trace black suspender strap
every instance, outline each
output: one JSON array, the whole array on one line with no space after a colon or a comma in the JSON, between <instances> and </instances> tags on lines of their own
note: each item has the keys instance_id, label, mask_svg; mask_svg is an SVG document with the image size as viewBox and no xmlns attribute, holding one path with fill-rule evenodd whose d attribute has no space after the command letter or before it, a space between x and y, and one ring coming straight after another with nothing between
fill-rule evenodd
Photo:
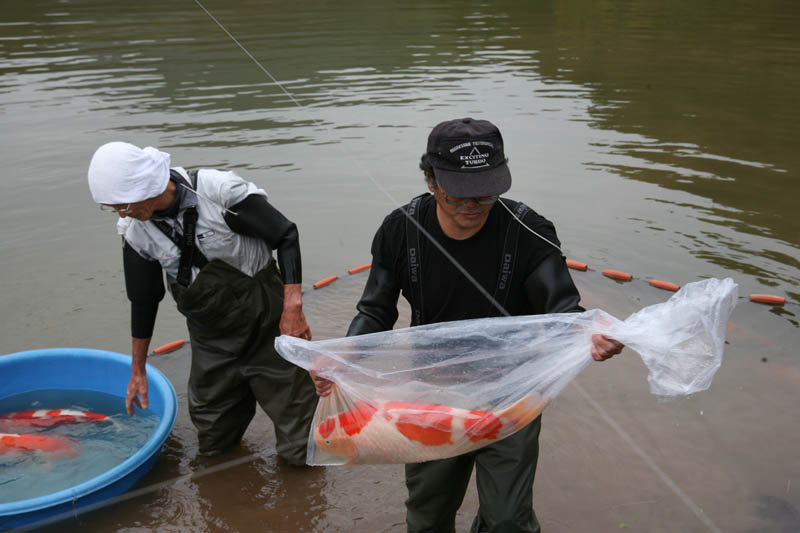
<instances>
[{"instance_id":1,"label":"black suspender strap","mask_svg":"<svg viewBox=\"0 0 800 533\"><path fill-rule=\"evenodd\" d=\"M422 325L424 320L422 289L421 284L421 268L420 235L419 226L421 223L420 211L419 209L421 201L427 194L423 194L413 199L409 204L406 213L406 234L407 244L409 281L412 298L412 325Z\"/></svg>"},{"instance_id":2,"label":"black suspender strap","mask_svg":"<svg viewBox=\"0 0 800 533\"><path fill-rule=\"evenodd\" d=\"M420 325L424 323L424 311L421 281L421 273L420 232L418 224L421 224L420 203L427 194L415 198L409 203L406 213L406 229L408 264L408 276L412 302L412 325ZM497 285L493 295L495 301L505 308L512 279L515 259L517 255L519 233L521 224L511 216L506 233L497 281ZM531 209L523 203L519 202L513 211L514 215L521 221ZM494 304L490 302L487 316L500 316L501 312Z\"/></svg>"},{"instance_id":3,"label":"black suspender strap","mask_svg":"<svg viewBox=\"0 0 800 533\"><path fill-rule=\"evenodd\" d=\"M151 220L151 222L179 248L181 254L178 269L177 282L187 288L191 282L191 267L195 266L201 269L208 263L207 258L197 249L195 241L196 225L198 217L197 208L193 206L183 210L183 234L163 220ZM197 170L189 171L189 175L192 182L193 189L196 188Z\"/></svg>"},{"instance_id":4,"label":"black suspender strap","mask_svg":"<svg viewBox=\"0 0 800 533\"><path fill-rule=\"evenodd\" d=\"M514 263L517 253L519 229L521 224L511 216L506 233L496 288L493 296L496 302L504 307L507 299L513 273ZM522 220L531 209L520 201L513 212L518 219ZM489 316L500 316L500 310L494 305L490 303Z\"/></svg>"},{"instance_id":5,"label":"black suspender strap","mask_svg":"<svg viewBox=\"0 0 800 533\"><path fill-rule=\"evenodd\" d=\"M179 263L177 279L178 283L185 287L189 285L191 281L191 270L194 260L195 254L200 252L196 250L195 242L196 224L198 216L196 207L190 207L185 210L183 216L183 224L184 232L182 238L181 255Z\"/></svg>"}]
</instances>

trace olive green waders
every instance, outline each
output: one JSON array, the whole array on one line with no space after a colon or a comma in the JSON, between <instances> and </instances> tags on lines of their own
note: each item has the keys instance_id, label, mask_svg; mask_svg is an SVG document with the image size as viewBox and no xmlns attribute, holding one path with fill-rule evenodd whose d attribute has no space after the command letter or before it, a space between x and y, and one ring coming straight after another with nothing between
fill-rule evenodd
<instances>
[{"instance_id":1,"label":"olive green waders","mask_svg":"<svg viewBox=\"0 0 800 533\"><path fill-rule=\"evenodd\" d=\"M189 413L198 433L200 454L214 456L240 441L254 415L256 401L273 422L277 441L277 454L292 464L305 464L308 435L317 400L313 384L306 371L284 360L274 349L274 340L279 334L279 323L283 306L283 284L274 262L253 277L248 276L223 261L211 260L188 288L173 282L171 289L179 310L186 318L191 343L192 359L188 390Z\"/></svg>"},{"instance_id":2,"label":"olive green waders","mask_svg":"<svg viewBox=\"0 0 800 533\"><path fill-rule=\"evenodd\" d=\"M538 458L538 440L541 424L541 415L524 428L513 435L478 450L451 458L420 463L407 464L405 468L409 496L406 501L407 513L407 527L409 532L451 533L455 531L455 517L465 495L474 465L476 469L476 482L479 499L479 509L470 529L472 533L490 532L495 533L539 532L540 528L532 504L532 490Z\"/></svg>"}]
</instances>

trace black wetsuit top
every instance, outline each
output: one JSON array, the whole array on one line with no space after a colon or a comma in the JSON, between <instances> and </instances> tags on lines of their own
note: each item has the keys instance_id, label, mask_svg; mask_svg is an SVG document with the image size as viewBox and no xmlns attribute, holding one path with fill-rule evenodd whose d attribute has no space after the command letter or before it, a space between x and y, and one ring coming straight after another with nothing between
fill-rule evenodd
<instances>
[{"instance_id":1,"label":"black wetsuit top","mask_svg":"<svg viewBox=\"0 0 800 533\"><path fill-rule=\"evenodd\" d=\"M271 250L277 250L278 264L285 284L301 283L302 279L301 259L297 226L272 206L262 195L250 195L229 209L237 214L226 213L223 218L231 230L239 234L264 240ZM159 304L165 293L161 266L159 262L143 258L126 242L123 247L123 262L127 294L131 304L131 329L133 338L151 338ZM187 191L178 185L175 200L169 208L153 215L162 218L177 216L181 199ZM172 169L170 180L176 183L187 183L181 175Z\"/></svg>"},{"instance_id":2,"label":"black wetsuit top","mask_svg":"<svg viewBox=\"0 0 800 533\"><path fill-rule=\"evenodd\" d=\"M373 261L366 287L357 308L359 312L350 325L347 335L357 335L391 329L397 319L397 299L400 293L414 306L411 283L409 279L405 214L399 208L387 216L378 230L372 244ZM557 249L521 227L510 286L504 308L511 315L520 315L584 311L579 304L580 297L561 255ZM420 247L424 324L502 315L483 293L455 267L452 263L425 235L420 234ZM505 238L509 223L518 224L503 207L495 203L485 224L478 233L465 240L454 240L444 234L437 220L435 198L429 195L420 202L420 219L423 226L490 295L494 293L501 267ZM553 223L531 210L522 218L527 226L559 246ZM518 203L504 198L503 202L513 211Z\"/></svg>"}]
</instances>

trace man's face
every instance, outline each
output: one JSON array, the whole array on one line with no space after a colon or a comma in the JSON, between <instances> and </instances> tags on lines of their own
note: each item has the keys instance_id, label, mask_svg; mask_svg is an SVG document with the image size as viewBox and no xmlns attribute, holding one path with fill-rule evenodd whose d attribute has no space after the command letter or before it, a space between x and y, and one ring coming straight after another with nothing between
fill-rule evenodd
<instances>
[{"instance_id":1,"label":"man's face","mask_svg":"<svg viewBox=\"0 0 800 533\"><path fill-rule=\"evenodd\" d=\"M447 195L439 184L434 185L428 182L429 189L434 195L437 205L437 213L440 218L440 223L446 235L452 238L461 239L467 238L473 235L482 228L487 219L493 203L478 203L487 202L492 198L458 198Z\"/></svg>"},{"instance_id":2,"label":"man's face","mask_svg":"<svg viewBox=\"0 0 800 533\"><path fill-rule=\"evenodd\" d=\"M131 217L141 221L145 221L151 218L155 209L156 198L151 198L142 201L128 204L114 204L110 205L117 213L120 218Z\"/></svg>"}]
</instances>

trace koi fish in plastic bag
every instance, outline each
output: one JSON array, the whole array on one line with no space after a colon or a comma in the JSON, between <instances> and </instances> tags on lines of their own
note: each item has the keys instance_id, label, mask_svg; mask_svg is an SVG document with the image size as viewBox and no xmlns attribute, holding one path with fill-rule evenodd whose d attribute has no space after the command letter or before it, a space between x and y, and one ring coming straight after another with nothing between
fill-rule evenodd
<instances>
[{"instance_id":1,"label":"koi fish in plastic bag","mask_svg":"<svg viewBox=\"0 0 800 533\"><path fill-rule=\"evenodd\" d=\"M707 389L721 363L725 338L725 325L737 302L737 285L729 278L713 279L687 284L667 301L641 309L623 322L598 309L576 313L490 318L427 325L358 336L312 342L282 335L276 339L276 349L285 359L336 383L332 394L319 400L309 439L307 464L318 465L419 462L456 456L485 446L515 432L531 421L591 360L591 336L597 332L617 340L639 353L648 368L651 392L660 397L682 396Z\"/></svg>"},{"instance_id":2,"label":"koi fish in plastic bag","mask_svg":"<svg viewBox=\"0 0 800 533\"><path fill-rule=\"evenodd\" d=\"M452 455L464 453L512 434L534 420L543 410L545 403L537 393L532 393L511 406L496 413L463 409L435 404L396 401L380 402L355 401L350 409L327 417L312 426L314 444L321 450L333 455L346 458L349 463L360 462L367 458L369 463L395 463L418 462L441 458L443 450ZM322 401L346 403L339 388L334 388L332 394L340 397Z\"/></svg>"}]
</instances>

